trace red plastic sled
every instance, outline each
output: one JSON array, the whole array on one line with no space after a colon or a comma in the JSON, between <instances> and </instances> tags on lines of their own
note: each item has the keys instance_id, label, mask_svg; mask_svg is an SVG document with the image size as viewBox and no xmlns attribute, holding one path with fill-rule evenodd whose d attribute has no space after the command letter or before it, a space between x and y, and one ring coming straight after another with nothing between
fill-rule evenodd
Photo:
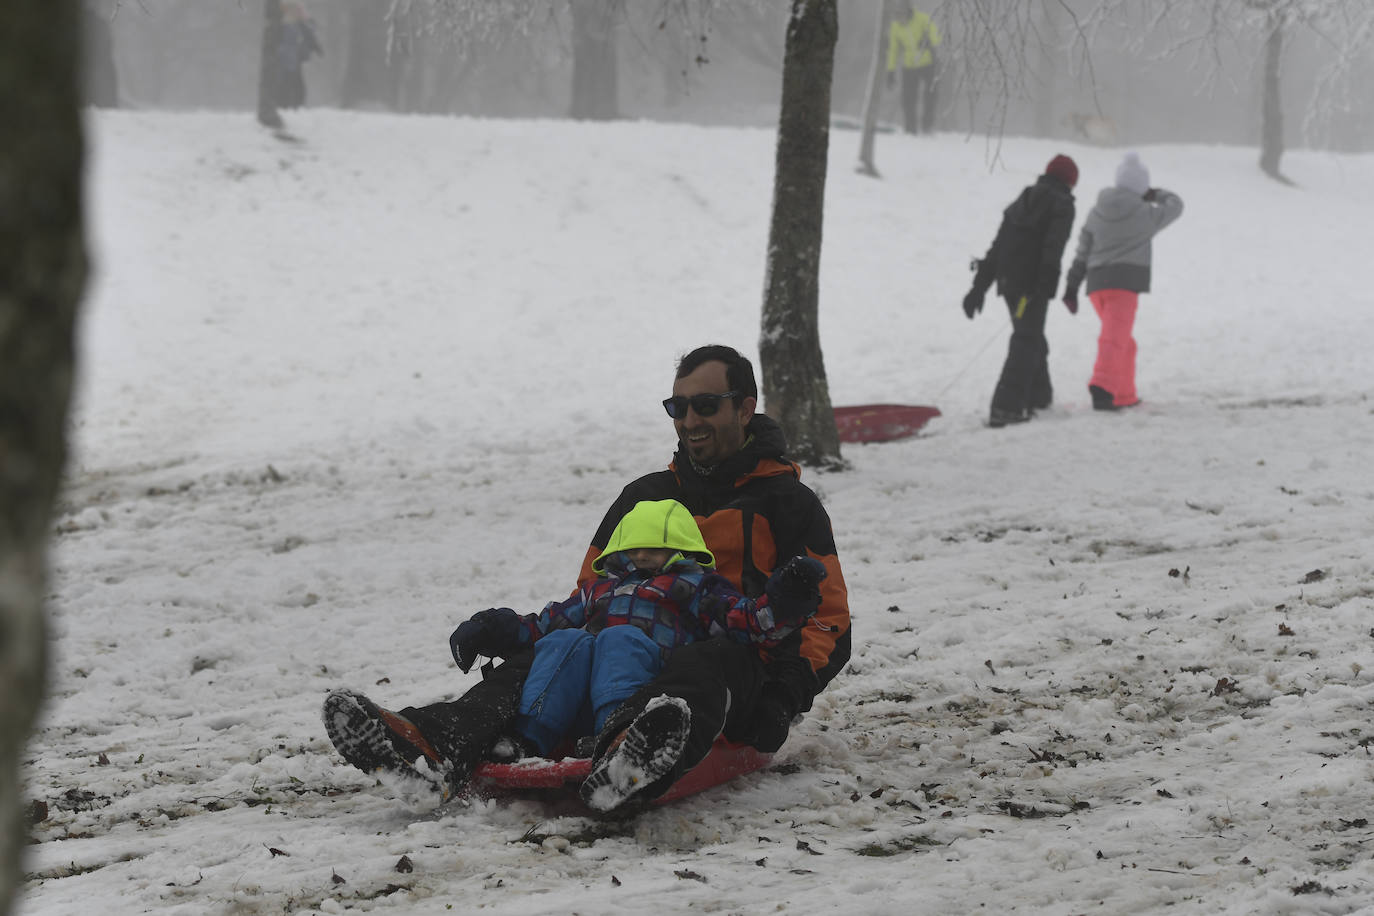
<instances>
[{"instance_id":1,"label":"red plastic sled","mask_svg":"<svg viewBox=\"0 0 1374 916\"><path fill-rule=\"evenodd\" d=\"M480 765L473 774L472 785L479 791L489 793L534 789L575 791L591 770L591 760L586 758L565 758L558 760L529 760L506 764L487 762ZM718 738L707 756L653 803L662 804L696 793L765 767L771 762L772 756L745 745L737 744Z\"/></svg>"},{"instance_id":2,"label":"red plastic sled","mask_svg":"<svg viewBox=\"0 0 1374 916\"><path fill-rule=\"evenodd\" d=\"M840 442L858 443L890 441L914 436L930 419L941 415L940 409L930 406L888 404L873 404L833 408Z\"/></svg>"}]
</instances>

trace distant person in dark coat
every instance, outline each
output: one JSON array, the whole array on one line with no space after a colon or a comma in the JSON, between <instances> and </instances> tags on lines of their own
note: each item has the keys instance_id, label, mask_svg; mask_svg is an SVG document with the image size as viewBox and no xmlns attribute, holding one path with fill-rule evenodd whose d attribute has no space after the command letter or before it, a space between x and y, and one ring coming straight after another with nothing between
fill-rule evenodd
<instances>
[{"instance_id":1,"label":"distant person in dark coat","mask_svg":"<svg viewBox=\"0 0 1374 916\"><path fill-rule=\"evenodd\" d=\"M974 285L963 301L963 308L970 320L982 309L987 290L995 282L1009 309L1013 328L1007 356L992 400L989 425L998 427L1030 420L1033 410L1050 407L1053 396L1047 364L1048 345L1043 332L1049 302L1056 294L1062 255L1072 228L1075 212L1073 193L1079 170L1070 156L1056 154L1034 185L1026 188L1005 210L997 235L984 258L975 262ZM1076 312L1076 302L1069 310Z\"/></svg>"},{"instance_id":2,"label":"distant person in dark coat","mask_svg":"<svg viewBox=\"0 0 1374 916\"><path fill-rule=\"evenodd\" d=\"M1102 322L1097 357L1089 387L1095 410L1114 410L1139 403L1135 382L1136 350L1133 328L1140 293L1150 291L1153 236L1181 216L1184 201L1175 193L1150 186L1150 174L1136 152L1128 152L1118 166L1114 185L1101 191L1080 232L1076 255L1066 280L1064 301L1071 311L1076 310L1079 285L1086 278L1089 297Z\"/></svg>"},{"instance_id":3,"label":"distant person in dark coat","mask_svg":"<svg viewBox=\"0 0 1374 916\"><path fill-rule=\"evenodd\" d=\"M303 74L303 64L313 56L323 56L323 50L315 34L313 21L307 18L303 6L299 3L283 3L283 23L277 57L278 71L278 107L291 109L303 106L306 100L306 86Z\"/></svg>"}]
</instances>

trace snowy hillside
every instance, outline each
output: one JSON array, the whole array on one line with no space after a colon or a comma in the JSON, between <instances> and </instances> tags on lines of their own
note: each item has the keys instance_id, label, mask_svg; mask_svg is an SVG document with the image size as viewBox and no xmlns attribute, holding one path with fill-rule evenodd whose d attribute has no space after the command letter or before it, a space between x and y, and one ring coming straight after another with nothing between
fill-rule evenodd
<instances>
[{"instance_id":1,"label":"snowy hillside","mask_svg":"<svg viewBox=\"0 0 1374 916\"><path fill-rule=\"evenodd\" d=\"M1183 195L1186 214L1155 241L1156 279L1137 320L1142 407L1111 416L1092 412L1087 394L1098 320L1054 306L1047 330L1058 404L1024 427L983 427L1008 328L997 301L971 324L960 311L969 258L987 248L1002 207L1061 149L1079 160L1079 224L1121 151L1013 139L879 137L880 182L855 175L856 133L833 134L820 308L823 347L834 402L936 403L945 413L914 441L845 449L851 471L807 474L833 519L854 613L854 656L766 771L622 824L525 801L469 799L417 813L333 754L318 717L327 690L350 685L393 707L457 695L473 683L449 658L447 634L472 611L499 604L529 611L569 592L590 533L625 481L666 464L675 443L661 406L677 355L708 341L756 351L775 136L767 130L413 118L309 110L291 119L302 143L280 143L240 114L101 113L91 120L91 237L98 268L85 314L74 455L53 558L51 697L26 767L35 815L24 916L108 913L790 913L1351 913L1374 907L1374 526L1374 305L1362 249L1374 196L1374 158L1293 152L1284 161L1296 190L1263 179L1251 148L1145 147L1155 183Z\"/></svg>"}]
</instances>

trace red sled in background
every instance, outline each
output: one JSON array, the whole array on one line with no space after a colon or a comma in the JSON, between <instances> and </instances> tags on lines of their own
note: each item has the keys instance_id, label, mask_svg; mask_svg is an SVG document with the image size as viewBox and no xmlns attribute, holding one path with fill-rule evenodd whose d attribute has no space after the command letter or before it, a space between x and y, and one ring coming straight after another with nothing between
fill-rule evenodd
<instances>
[{"instance_id":1,"label":"red sled in background","mask_svg":"<svg viewBox=\"0 0 1374 916\"><path fill-rule=\"evenodd\" d=\"M528 790L556 790L558 794L570 794L576 799L577 790L591 770L591 758L566 757L561 759L529 759L507 764L491 762L482 763L474 773L471 784L479 793L490 794ZM654 800L654 804L664 804L704 790L765 767L771 762L772 756L746 745L738 744L718 738L705 758L685 774L663 795Z\"/></svg>"},{"instance_id":2,"label":"red sled in background","mask_svg":"<svg viewBox=\"0 0 1374 916\"><path fill-rule=\"evenodd\" d=\"M914 436L930 419L941 415L940 410L932 406L889 404L872 404L833 408L840 442L852 443L885 442Z\"/></svg>"}]
</instances>

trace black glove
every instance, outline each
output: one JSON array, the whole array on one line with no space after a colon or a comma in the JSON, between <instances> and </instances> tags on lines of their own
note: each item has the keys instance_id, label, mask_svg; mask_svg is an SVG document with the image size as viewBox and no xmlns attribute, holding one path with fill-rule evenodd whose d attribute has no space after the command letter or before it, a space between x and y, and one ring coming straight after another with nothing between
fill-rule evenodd
<instances>
[{"instance_id":1,"label":"black glove","mask_svg":"<svg viewBox=\"0 0 1374 916\"><path fill-rule=\"evenodd\" d=\"M465 672L469 671L479 655L503 658L520 648L521 619L516 612L508 608L493 608L478 612L458 627L450 637L451 652L459 668Z\"/></svg>"},{"instance_id":2,"label":"black glove","mask_svg":"<svg viewBox=\"0 0 1374 916\"><path fill-rule=\"evenodd\" d=\"M829 575L823 564L814 558L803 556L795 556L773 572L765 586L775 623L780 626L790 626L800 623L816 613L821 599L818 584Z\"/></svg>"},{"instance_id":3,"label":"black glove","mask_svg":"<svg viewBox=\"0 0 1374 916\"><path fill-rule=\"evenodd\" d=\"M1066 292L1062 300L1069 312L1076 315L1078 310L1077 294L1073 292Z\"/></svg>"},{"instance_id":4,"label":"black glove","mask_svg":"<svg viewBox=\"0 0 1374 916\"><path fill-rule=\"evenodd\" d=\"M1156 200L1158 196L1156 188L1149 188L1142 196L1145 201L1152 202Z\"/></svg>"},{"instance_id":5,"label":"black glove","mask_svg":"<svg viewBox=\"0 0 1374 916\"><path fill-rule=\"evenodd\" d=\"M771 753L778 750L787 738L792 720L796 715L797 710L786 690L779 682L764 682L753 711L750 733L742 741L765 753Z\"/></svg>"},{"instance_id":6,"label":"black glove","mask_svg":"<svg viewBox=\"0 0 1374 916\"><path fill-rule=\"evenodd\" d=\"M973 319L977 313L981 312L984 304L984 295L972 290L963 298L963 310L969 319Z\"/></svg>"}]
</instances>

